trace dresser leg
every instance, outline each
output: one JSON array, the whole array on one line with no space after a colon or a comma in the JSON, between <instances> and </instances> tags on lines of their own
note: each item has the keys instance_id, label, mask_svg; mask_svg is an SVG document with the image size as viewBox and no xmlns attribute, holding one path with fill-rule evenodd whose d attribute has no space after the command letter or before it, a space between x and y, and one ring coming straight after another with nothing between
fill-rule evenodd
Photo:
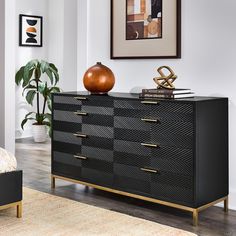
<instances>
[{"instance_id":1,"label":"dresser leg","mask_svg":"<svg viewBox=\"0 0 236 236\"><path fill-rule=\"evenodd\" d=\"M194 226L198 226L198 211L199 210L195 209L193 211L193 224Z\"/></svg>"},{"instance_id":2,"label":"dresser leg","mask_svg":"<svg viewBox=\"0 0 236 236\"><path fill-rule=\"evenodd\" d=\"M54 189L55 189L55 177L51 176L51 188Z\"/></svg>"},{"instance_id":3,"label":"dresser leg","mask_svg":"<svg viewBox=\"0 0 236 236\"><path fill-rule=\"evenodd\" d=\"M20 202L17 206L17 218L22 218L22 202Z\"/></svg>"},{"instance_id":4,"label":"dresser leg","mask_svg":"<svg viewBox=\"0 0 236 236\"><path fill-rule=\"evenodd\" d=\"M229 205L228 197L226 197L224 201L224 211L227 212L228 212L228 203Z\"/></svg>"}]
</instances>

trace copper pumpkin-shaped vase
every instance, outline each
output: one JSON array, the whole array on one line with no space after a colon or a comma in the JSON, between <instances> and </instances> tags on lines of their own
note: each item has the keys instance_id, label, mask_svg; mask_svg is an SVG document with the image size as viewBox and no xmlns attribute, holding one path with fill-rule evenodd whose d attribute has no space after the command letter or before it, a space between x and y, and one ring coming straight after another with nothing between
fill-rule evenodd
<instances>
[{"instance_id":1,"label":"copper pumpkin-shaped vase","mask_svg":"<svg viewBox=\"0 0 236 236\"><path fill-rule=\"evenodd\" d=\"M83 79L84 87L93 94L105 94L112 89L115 83L115 77L112 71L107 67L103 65L101 64L103 63L98 62L97 64L89 68L84 75Z\"/></svg>"}]
</instances>

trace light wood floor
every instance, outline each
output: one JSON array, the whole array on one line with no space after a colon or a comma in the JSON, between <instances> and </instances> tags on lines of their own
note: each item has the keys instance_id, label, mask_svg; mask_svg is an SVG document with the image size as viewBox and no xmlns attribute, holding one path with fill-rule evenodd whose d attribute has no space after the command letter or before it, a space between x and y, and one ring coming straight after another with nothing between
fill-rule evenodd
<instances>
[{"instance_id":1,"label":"light wood floor","mask_svg":"<svg viewBox=\"0 0 236 236\"><path fill-rule=\"evenodd\" d=\"M110 193L59 180L56 181L56 189L52 191L50 180L50 166L51 158L50 141L43 144L36 144L30 139L22 139L16 141L16 155L18 162L18 168L23 170L24 174L24 186L59 196L64 197L84 203L115 211L156 222L178 228L193 232L199 235L204 236L212 235L213 236L236 236L236 211L231 210L227 213L224 213L222 208L218 207L212 207L200 213L199 222L199 227L193 227L190 213L185 212L171 208L158 205Z\"/></svg>"}]
</instances>

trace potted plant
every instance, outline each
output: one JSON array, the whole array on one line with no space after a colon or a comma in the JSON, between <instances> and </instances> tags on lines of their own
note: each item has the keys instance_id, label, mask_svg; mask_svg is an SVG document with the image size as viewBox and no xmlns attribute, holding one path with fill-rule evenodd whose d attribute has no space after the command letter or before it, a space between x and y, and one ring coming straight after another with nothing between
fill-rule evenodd
<instances>
[{"instance_id":1,"label":"potted plant","mask_svg":"<svg viewBox=\"0 0 236 236\"><path fill-rule=\"evenodd\" d=\"M54 64L44 61L34 60L30 60L26 65L21 67L16 73L15 77L15 81L17 85L21 85L23 89L22 95L25 96L27 103L33 106L33 102L36 97L36 112L34 111L27 113L21 124L21 128L24 129L24 125L30 120L35 121L32 127L32 131L33 137L35 142L45 142L47 135L47 127L49 127L49 136L51 132L51 92L60 92L60 88L56 86L59 80L58 70ZM44 79L40 78L44 73L47 77ZM40 99L42 99L42 104L40 107Z\"/></svg>"}]
</instances>

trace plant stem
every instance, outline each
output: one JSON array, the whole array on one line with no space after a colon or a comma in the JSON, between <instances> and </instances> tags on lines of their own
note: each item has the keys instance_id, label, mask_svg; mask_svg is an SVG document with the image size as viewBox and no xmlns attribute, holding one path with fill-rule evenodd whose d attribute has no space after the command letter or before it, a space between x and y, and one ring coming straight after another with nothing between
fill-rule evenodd
<instances>
[{"instance_id":1,"label":"plant stem","mask_svg":"<svg viewBox=\"0 0 236 236\"><path fill-rule=\"evenodd\" d=\"M37 69L36 67L35 74L36 85L37 91L37 95L36 93L37 101L37 116L38 118L40 113L39 108L39 80L37 70ZM40 123L37 119L37 123L40 124Z\"/></svg>"},{"instance_id":2,"label":"plant stem","mask_svg":"<svg viewBox=\"0 0 236 236\"><path fill-rule=\"evenodd\" d=\"M45 114L46 103L47 101L47 97L45 95L44 100L43 109L42 114Z\"/></svg>"}]
</instances>

